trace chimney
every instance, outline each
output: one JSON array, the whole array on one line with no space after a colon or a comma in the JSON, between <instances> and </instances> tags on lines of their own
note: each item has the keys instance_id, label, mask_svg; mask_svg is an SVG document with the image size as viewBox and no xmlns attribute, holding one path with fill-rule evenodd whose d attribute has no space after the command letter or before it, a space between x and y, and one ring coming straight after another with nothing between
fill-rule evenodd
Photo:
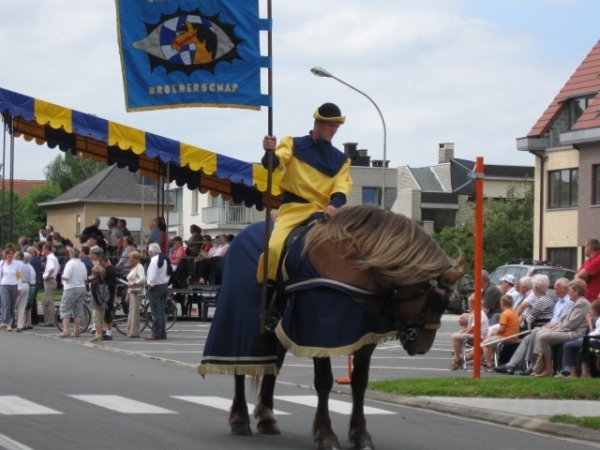
<instances>
[{"instance_id":1,"label":"chimney","mask_svg":"<svg viewBox=\"0 0 600 450\"><path fill-rule=\"evenodd\" d=\"M438 163L441 164L445 163L449 163L452 158L454 158L454 143L440 143L439 146Z\"/></svg>"},{"instance_id":2,"label":"chimney","mask_svg":"<svg viewBox=\"0 0 600 450\"><path fill-rule=\"evenodd\" d=\"M354 142L348 142L343 144L344 146L344 152L347 156L351 157L355 157L359 155L357 149L358 143Z\"/></svg>"}]
</instances>

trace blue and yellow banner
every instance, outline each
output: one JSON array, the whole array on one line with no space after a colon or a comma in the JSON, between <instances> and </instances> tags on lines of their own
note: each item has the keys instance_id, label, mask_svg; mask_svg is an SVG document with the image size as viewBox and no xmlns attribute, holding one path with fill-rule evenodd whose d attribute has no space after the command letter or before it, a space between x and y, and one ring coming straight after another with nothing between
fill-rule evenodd
<instances>
[{"instance_id":1,"label":"blue and yellow banner","mask_svg":"<svg viewBox=\"0 0 600 450\"><path fill-rule=\"evenodd\" d=\"M269 29L270 22L259 19L258 0L116 0L120 51L123 71L127 112L167 108L203 106L258 109L262 106L270 106L271 100L269 96L261 94L260 69L269 65L269 59L260 56L259 31Z\"/></svg>"}]
</instances>

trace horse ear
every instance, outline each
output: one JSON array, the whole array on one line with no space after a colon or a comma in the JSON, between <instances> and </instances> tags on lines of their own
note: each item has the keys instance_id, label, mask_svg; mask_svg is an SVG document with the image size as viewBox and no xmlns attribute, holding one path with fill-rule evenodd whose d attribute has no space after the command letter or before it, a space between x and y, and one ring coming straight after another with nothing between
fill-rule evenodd
<instances>
[{"instance_id":1,"label":"horse ear","mask_svg":"<svg viewBox=\"0 0 600 450\"><path fill-rule=\"evenodd\" d=\"M454 262L453 266L458 268L462 268L462 267L465 263L467 259L467 255L462 254L462 255L455 259Z\"/></svg>"},{"instance_id":2,"label":"horse ear","mask_svg":"<svg viewBox=\"0 0 600 450\"><path fill-rule=\"evenodd\" d=\"M444 284L450 286L454 284L457 281L466 273L465 271L461 271L449 270L443 274L440 281Z\"/></svg>"}]
</instances>

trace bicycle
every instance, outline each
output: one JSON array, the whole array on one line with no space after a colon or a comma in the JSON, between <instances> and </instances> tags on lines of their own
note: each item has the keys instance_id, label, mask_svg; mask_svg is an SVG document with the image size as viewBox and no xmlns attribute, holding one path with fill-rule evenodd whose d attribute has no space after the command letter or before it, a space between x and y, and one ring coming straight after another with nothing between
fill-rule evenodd
<instances>
[{"instance_id":1,"label":"bicycle","mask_svg":"<svg viewBox=\"0 0 600 450\"><path fill-rule=\"evenodd\" d=\"M92 299L92 296L90 292L86 292L86 294L83 305L83 314L81 318L80 327L78 331L80 333L86 331L89 327L91 320L92 315L91 312L90 307ZM55 324L59 331L62 333L64 329L63 324L62 318L60 316L60 305L56 305L55 308L55 319L54 317ZM74 319L70 318L70 323L74 323Z\"/></svg>"},{"instance_id":2,"label":"bicycle","mask_svg":"<svg viewBox=\"0 0 600 450\"><path fill-rule=\"evenodd\" d=\"M164 307L166 319L166 324L165 329L168 330L173 327L177 320L177 307L175 303L171 294L169 294L166 299ZM143 312L146 318L146 322L148 327L152 328L152 317L150 305L146 296L142 302Z\"/></svg>"}]
</instances>

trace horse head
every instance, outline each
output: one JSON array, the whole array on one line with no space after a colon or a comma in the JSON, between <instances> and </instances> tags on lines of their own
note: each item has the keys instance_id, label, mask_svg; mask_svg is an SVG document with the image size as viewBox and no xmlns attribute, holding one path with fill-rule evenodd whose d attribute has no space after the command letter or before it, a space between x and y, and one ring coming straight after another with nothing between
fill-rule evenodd
<instances>
[{"instance_id":1,"label":"horse head","mask_svg":"<svg viewBox=\"0 0 600 450\"><path fill-rule=\"evenodd\" d=\"M176 37L172 44L171 43L171 48L179 52L183 47L192 43L197 39L197 32L189 21L185 21L178 32Z\"/></svg>"},{"instance_id":2,"label":"horse head","mask_svg":"<svg viewBox=\"0 0 600 450\"><path fill-rule=\"evenodd\" d=\"M379 301L365 303L366 307L387 318L392 323L405 350L411 355L426 353L432 346L450 295L456 283L464 273L459 269L464 261L452 261L421 226L407 217L369 205L341 208L325 223L317 225L307 236L304 251L308 252L318 272L325 276L379 293Z\"/></svg>"}]
</instances>

